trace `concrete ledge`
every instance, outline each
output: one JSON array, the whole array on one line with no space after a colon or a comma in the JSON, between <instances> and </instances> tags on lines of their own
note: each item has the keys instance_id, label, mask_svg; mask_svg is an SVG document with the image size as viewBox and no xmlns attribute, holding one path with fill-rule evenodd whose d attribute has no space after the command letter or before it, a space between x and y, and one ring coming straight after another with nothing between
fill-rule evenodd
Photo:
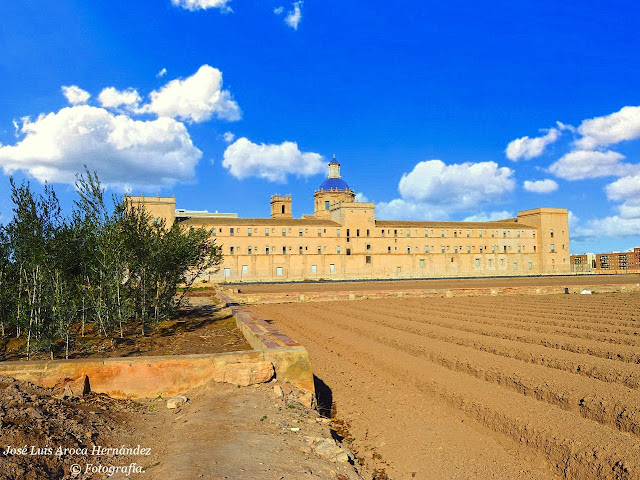
<instances>
[{"instance_id":1,"label":"concrete ledge","mask_svg":"<svg viewBox=\"0 0 640 480\"><path fill-rule=\"evenodd\" d=\"M0 374L33 383L45 387L52 387L67 379L76 379L85 374L89 377L92 392L105 393L114 398L151 398L159 395L168 396L204 385L227 365L242 363L258 363L266 358L260 351L242 351L216 354L154 356L42 361L13 361L0 363Z\"/></svg>"},{"instance_id":2,"label":"concrete ledge","mask_svg":"<svg viewBox=\"0 0 640 480\"><path fill-rule=\"evenodd\" d=\"M275 303L311 302L357 300L402 297L412 298L419 297L448 297L498 295L536 295L559 294L565 293L565 286L521 286L519 287L493 287L446 289L412 289L399 291L395 290L364 291L324 292L306 292L302 294L298 292L294 292L283 294L274 293L250 294L233 293L233 298L225 295L229 302L235 302L235 306L245 305ZM585 282L585 285L568 287L570 293L579 293L585 289L590 290L595 293L604 293L634 291L640 291L640 284L625 284L591 285Z\"/></svg>"},{"instance_id":3,"label":"concrete ledge","mask_svg":"<svg viewBox=\"0 0 640 480\"><path fill-rule=\"evenodd\" d=\"M309 355L305 348L300 344L278 330L272 325L260 318L246 307L239 304L233 299L219 290L217 294L221 302L231 309L235 317L237 326L252 347L263 354L265 359L273 363L277 378L289 382L295 386L315 393L313 377Z\"/></svg>"}]
</instances>

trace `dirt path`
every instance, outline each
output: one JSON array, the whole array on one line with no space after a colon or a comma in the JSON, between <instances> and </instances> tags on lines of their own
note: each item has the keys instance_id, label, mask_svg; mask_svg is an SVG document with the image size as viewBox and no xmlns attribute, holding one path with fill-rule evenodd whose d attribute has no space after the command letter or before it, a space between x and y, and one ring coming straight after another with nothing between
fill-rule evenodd
<instances>
[{"instance_id":1,"label":"dirt path","mask_svg":"<svg viewBox=\"0 0 640 480\"><path fill-rule=\"evenodd\" d=\"M540 287L551 286L598 285L634 285L640 283L640 274L629 274L625 275L589 275L493 278L408 280L361 282L334 282L316 283L310 282L275 284L246 284L238 285L243 294L272 293L342 292L383 291L422 289L443 289L532 286Z\"/></svg>"},{"instance_id":2,"label":"dirt path","mask_svg":"<svg viewBox=\"0 0 640 480\"><path fill-rule=\"evenodd\" d=\"M224 479L243 480L263 479L268 480L337 480L357 480L361 478L348 462L335 462L312 451L306 438L323 438L332 443L330 425L319 417L315 411L309 410L297 403L274 394L274 382L252 387L238 388L234 385L212 383L208 387L185 393L190 400L178 410L167 410L164 401L158 400L156 410L145 419L149 433L147 439L160 461L143 476L145 480Z\"/></svg>"},{"instance_id":3,"label":"dirt path","mask_svg":"<svg viewBox=\"0 0 640 480\"><path fill-rule=\"evenodd\" d=\"M251 309L303 343L309 351L315 373L331 387L338 414L351 424L357 451L373 469L385 466L391 478L530 478L639 478L640 418L638 347L640 300L638 294L605 294L588 296L418 298L255 306Z\"/></svg>"}]
</instances>

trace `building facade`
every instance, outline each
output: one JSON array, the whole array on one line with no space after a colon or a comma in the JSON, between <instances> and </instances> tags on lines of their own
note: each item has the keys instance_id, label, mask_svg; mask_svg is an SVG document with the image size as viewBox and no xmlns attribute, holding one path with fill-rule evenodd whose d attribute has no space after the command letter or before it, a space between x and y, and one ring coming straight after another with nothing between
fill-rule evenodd
<instances>
[{"instance_id":1,"label":"building facade","mask_svg":"<svg viewBox=\"0 0 640 480\"><path fill-rule=\"evenodd\" d=\"M570 255L570 260L572 272L615 273L640 273L640 247L636 247L633 251L623 252L613 252L597 254Z\"/></svg>"},{"instance_id":2,"label":"building facade","mask_svg":"<svg viewBox=\"0 0 640 480\"><path fill-rule=\"evenodd\" d=\"M459 222L380 220L375 218L375 203L355 202L355 194L340 176L340 165L334 158L329 165L329 176L314 194L314 213L295 220L291 213L292 196L271 196L271 218L239 218L226 214L175 210L175 197L131 197L134 204L143 205L154 218L163 219L169 224L177 220L184 227L203 227L209 230L223 250L224 261L218 272L208 272L202 280L236 282L416 278L559 274L570 273L568 214L566 209L540 208L519 212L516 218L487 222Z\"/></svg>"}]
</instances>

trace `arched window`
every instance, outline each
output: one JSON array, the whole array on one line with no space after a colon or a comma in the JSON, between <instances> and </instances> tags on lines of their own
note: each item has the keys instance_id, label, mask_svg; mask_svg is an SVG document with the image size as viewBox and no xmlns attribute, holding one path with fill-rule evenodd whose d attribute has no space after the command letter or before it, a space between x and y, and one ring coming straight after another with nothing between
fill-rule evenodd
<instances>
[{"instance_id":1,"label":"arched window","mask_svg":"<svg viewBox=\"0 0 640 480\"><path fill-rule=\"evenodd\" d=\"M286 213L285 212L285 205L282 205L282 214Z\"/></svg>"}]
</instances>

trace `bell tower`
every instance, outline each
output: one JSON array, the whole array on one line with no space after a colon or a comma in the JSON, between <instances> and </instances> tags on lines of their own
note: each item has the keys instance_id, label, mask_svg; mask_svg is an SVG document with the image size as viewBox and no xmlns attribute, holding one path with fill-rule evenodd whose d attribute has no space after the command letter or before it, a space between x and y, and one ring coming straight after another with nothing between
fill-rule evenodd
<instances>
[{"instance_id":1,"label":"bell tower","mask_svg":"<svg viewBox=\"0 0 640 480\"><path fill-rule=\"evenodd\" d=\"M276 194L271 196L270 205L271 203L271 218L292 218L292 208L291 210L292 202L291 195L286 195L284 196Z\"/></svg>"}]
</instances>

